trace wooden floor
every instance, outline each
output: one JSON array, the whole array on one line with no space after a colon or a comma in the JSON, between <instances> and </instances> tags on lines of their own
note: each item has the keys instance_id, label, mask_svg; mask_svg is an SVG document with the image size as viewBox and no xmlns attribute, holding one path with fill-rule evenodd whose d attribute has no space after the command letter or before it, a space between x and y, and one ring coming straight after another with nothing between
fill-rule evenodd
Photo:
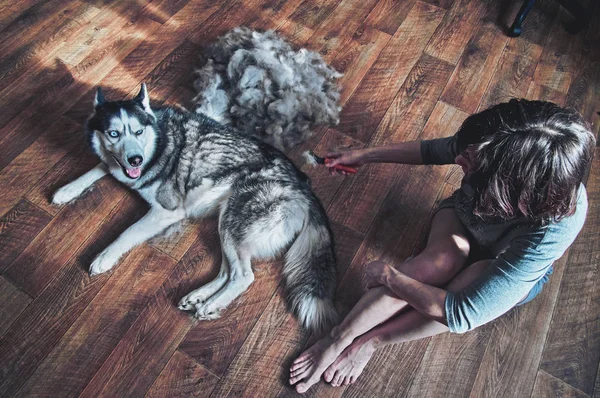
<instances>
[{"instance_id":1,"label":"wooden floor","mask_svg":"<svg viewBox=\"0 0 600 398\"><path fill-rule=\"evenodd\" d=\"M452 135L467 115L513 97L550 100L577 108L598 132L600 121L600 6L591 7L592 22L586 31L571 37L561 25L570 18L553 0L538 1L525 24L523 37L510 40L504 33L521 2L501 0L154 0L38 0L0 1L0 397L58 397L295 396L286 383L288 366L311 338L285 309L278 262L258 264L254 286L216 321L200 322L175 308L178 299L216 275L220 254L214 219L186 225L180 233L141 246L130 253L112 274L89 278L87 271L92 258L148 209L139 198L108 177L76 203L61 208L48 204L51 192L96 164L86 147L81 127L91 108L94 87L101 84L110 100L132 96L142 80L148 83L154 103L191 104L193 73L201 47L234 26L245 25L261 29L277 29L296 45L318 51L344 74L341 123L335 128L321 130L291 157L299 162L298 153L308 147L320 153L335 146L359 147ZM377 353L358 382L347 388L334 388L322 383L310 390L308 396L335 397L495 397L600 396L600 155L598 151L587 185L590 202L587 224L570 251L556 265L551 281L536 300L481 328L464 335L445 335L386 348ZM375 165L362 168L357 176L331 178L322 170L307 169L332 221L339 260L339 309L346 312L360 296L362 264L379 257L397 263L421 247L432 208L459 185L461 173L454 167Z\"/></svg>"}]
</instances>

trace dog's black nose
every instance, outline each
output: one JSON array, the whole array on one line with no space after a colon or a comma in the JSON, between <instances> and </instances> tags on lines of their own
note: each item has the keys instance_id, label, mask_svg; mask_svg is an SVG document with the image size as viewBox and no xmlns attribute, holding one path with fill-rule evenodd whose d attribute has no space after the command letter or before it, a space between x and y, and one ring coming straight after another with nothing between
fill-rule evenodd
<instances>
[{"instance_id":1,"label":"dog's black nose","mask_svg":"<svg viewBox=\"0 0 600 398\"><path fill-rule=\"evenodd\" d=\"M128 161L131 166L136 167L140 166L142 164L143 160L142 156L136 155L134 156L128 157Z\"/></svg>"}]
</instances>

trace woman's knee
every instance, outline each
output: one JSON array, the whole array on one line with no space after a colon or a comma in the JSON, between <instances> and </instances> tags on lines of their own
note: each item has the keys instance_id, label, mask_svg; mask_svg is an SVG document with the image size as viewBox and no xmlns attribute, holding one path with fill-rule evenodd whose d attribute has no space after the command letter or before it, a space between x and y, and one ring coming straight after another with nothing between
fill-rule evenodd
<instances>
[{"instance_id":1,"label":"woman's knee","mask_svg":"<svg viewBox=\"0 0 600 398\"><path fill-rule=\"evenodd\" d=\"M434 242L430 242L424 250L422 254L433 264L440 270L456 270L457 267L462 268L466 262L470 251L470 246L466 237L458 235L451 235L451 236L440 239Z\"/></svg>"},{"instance_id":2,"label":"woman's knee","mask_svg":"<svg viewBox=\"0 0 600 398\"><path fill-rule=\"evenodd\" d=\"M423 283L439 286L443 285L450 281L465 265L468 257L468 246L458 246L448 242L439 242L434 245L430 244L420 254L398 266L398 270Z\"/></svg>"}]
</instances>

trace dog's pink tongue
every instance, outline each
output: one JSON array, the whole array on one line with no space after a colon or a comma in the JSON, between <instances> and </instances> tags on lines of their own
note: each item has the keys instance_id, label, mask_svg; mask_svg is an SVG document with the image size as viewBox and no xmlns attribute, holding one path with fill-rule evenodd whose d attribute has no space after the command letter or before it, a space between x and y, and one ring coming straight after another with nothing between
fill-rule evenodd
<instances>
[{"instance_id":1,"label":"dog's pink tongue","mask_svg":"<svg viewBox=\"0 0 600 398\"><path fill-rule=\"evenodd\" d=\"M127 168L126 171L129 177L134 178L138 178L141 174L141 168Z\"/></svg>"}]
</instances>

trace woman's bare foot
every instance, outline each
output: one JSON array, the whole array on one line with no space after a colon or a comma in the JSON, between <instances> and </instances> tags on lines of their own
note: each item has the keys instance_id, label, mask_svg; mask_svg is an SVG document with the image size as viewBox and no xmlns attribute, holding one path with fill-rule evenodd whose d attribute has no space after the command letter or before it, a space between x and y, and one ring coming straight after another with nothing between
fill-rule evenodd
<instances>
[{"instance_id":1,"label":"woman's bare foot","mask_svg":"<svg viewBox=\"0 0 600 398\"><path fill-rule=\"evenodd\" d=\"M353 384L361 373L375 351L376 347L372 340L364 342L359 339L357 339L343 351L335 361L328 367L324 373L324 379L335 387L342 385L346 385Z\"/></svg>"},{"instance_id":2,"label":"woman's bare foot","mask_svg":"<svg viewBox=\"0 0 600 398\"><path fill-rule=\"evenodd\" d=\"M321 376L327 367L332 364L348 344L344 344L338 340L334 340L331 336L326 336L302 353L292 364L290 371L290 384L293 385L297 383L296 387L296 391L300 393L306 392L309 388L320 380Z\"/></svg>"}]
</instances>

